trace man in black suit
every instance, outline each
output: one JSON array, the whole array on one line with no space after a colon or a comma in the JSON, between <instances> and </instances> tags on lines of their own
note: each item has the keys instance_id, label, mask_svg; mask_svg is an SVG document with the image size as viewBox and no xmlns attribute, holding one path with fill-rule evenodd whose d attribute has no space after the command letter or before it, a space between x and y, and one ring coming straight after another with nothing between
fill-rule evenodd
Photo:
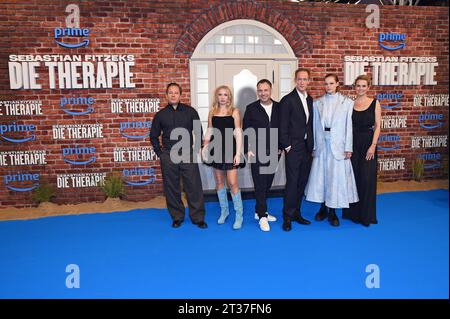
<instances>
[{"instance_id":1,"label":"man in black suit","mask_svg":"<svg viewBox=\"0 0 450 319\"><path fill-rule=\"evenodd\" d=\"M200 175L198 165L193 159L195 155L192 153L194 123L200 124L199 116L196 110L190 106L180 103L181 92L181 86L176 83L169 83L166 89L168 104L165 108L157 112L153 120L150 135L151 142L154 150L160 159L161 168L167 207L172 218L172 227L176 228L180 227L184 220L185 216L185 209L181 197L181 191L180 178L183 178L183 184L186 194L189 207L189 215L192 222L201 228L208 228L204 220L205 214L204 200ZM189 155L190 159L186 162L180 162L172 158L171 150L173 146L179 144L180 140L171 139L171 134L173 130L181 128L187 130L189 134L189 141L186 141L191 151ZM195 136L196 144L202 140L202 133L200 128L199 136ZM159 138L162 132L162 146L160 145Z\"/></svg>"},{"instance_id":2,"label":"man in black suit","mask_svg":"<svg viewBox=\"0 0 450 319\"><path fill-rule=\"evenodd\" d=\"M280 152L279 147L278 134L273 134L274 130L278 130L279 124L279 104L271 99L272 89L272 83L266 79L262 79L257 84L257 93L259 100L252 103L247 106L243 119L243 125L245 141L244 146L250 162L251 162L251 170L255 193L256 204L255 209L255 219L259 220L260 229L263 231L270 231L269 221L273 222L277 219L268 213L267 208L267 196L272 184L278 162ZM255 139L249 141L247 128L255 131Z\"/></svg>"},{"instance_id":3,"label":"man in black suit","mask_svg":"<svg viewBox=\"0 0 450 319\"><path fill-rule=\"evenodd\" d=\"M301 215L300 209L305 187L308 180L312 162L312 152L314 144L313 133L313 99L308 95L306 91L310 78L310 70L303 68L298 68L295 73L295 78L296 86L292 92L283 97L280 103L280 142L281 146L285 151L286 182L283 213L283 230L290 231L292 227L290 222L295 221L304 225L309 225L310 221L304 219Z\"/></svg>"}]
</instances>

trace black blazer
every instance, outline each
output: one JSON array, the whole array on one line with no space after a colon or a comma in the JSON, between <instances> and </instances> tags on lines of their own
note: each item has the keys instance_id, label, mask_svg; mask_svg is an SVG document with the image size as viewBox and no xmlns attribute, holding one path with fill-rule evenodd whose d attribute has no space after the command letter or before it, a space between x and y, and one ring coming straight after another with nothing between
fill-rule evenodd
<instances>
[{"instance_id":1,"label":"black blazer","mask_svg":"<svg viewBox=\"0 0 450 319\"><path fill-rule=\"evenodd\" d=\"M295 87L294 90L282 98L280 102L280 133L279 131L280 145L284 149L291 145L292 150L300 150L305 148L304 137L306 132L307 136L306 147L309 152L312 152L314 144L313 133L313 100L308 94L307 100L309 115L308 122L306 122L306 115L301 100Z\"/></svg>"},{"instance_id":2,"label":"black blazer","mask_svg":"<svg viewBox=\"0 0 450 319\"><path fill-rule=\"evenodd\" d=\"M247 106L244 114L243 121L243 128L244 132L247 128L253 128L256 132L256 145L249 145L249 142L247 136L245 136L244 141L244 149L246 154L250 150L257 155L257 149L260 137L258 133L259 128L266 128L266 151L270 151L270 139L271 141L270 130L272 128L279 128L279 103L272 100L273 104L270 122L268 116L266 112L260 103L260 99ZM278 137L277 145L277 149L280 149L279 143L279 139Z\"/></svg>"}]
</instances>

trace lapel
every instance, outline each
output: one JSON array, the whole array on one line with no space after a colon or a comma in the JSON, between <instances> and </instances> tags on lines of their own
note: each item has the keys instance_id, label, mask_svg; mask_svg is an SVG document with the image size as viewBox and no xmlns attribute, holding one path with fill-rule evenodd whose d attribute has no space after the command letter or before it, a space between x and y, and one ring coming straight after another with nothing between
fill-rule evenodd
<instances>
[{"instance_id":1,"label":"lapel","mask_svg":"<svg viewBox=\"0 0 450 319\"><path fill-rule=\"evenodd\" d=\"M261 104L260 100L259 100L255 103L257 103L257 107L264 118L266 122L266 126L270 124L271 120L268 116L266 111L262 105ZM273 116L273 105L272 108L271 119Z\"/></svg>"},{"instance_id":2,"label":"lapel","mask_svg":"<svg viewBox=\"0 0 450 319\"><path fill-rule=\"evenodd\" d=\"M307 124L306 121L306 116L303 105L302 101L296 88L294 88L294 91L293 91L295 103L297 105L297 109L299 104L300 106L300 112L302 113L305 120L305 125Z\"/></svg>"},{"instance_id":3,"label":"lapel","mask_svg":"<svg viewBox=\"0 0 450 319\"><path fill-rule=\"evenodd\" d=\"M312 98L308 95L307 100L307 104L309 105L307 105L309 113L308 123L307 123L308 125L311 121L313 112L313 102Z\"/></svg>"},{"instance_id":4,"label":"lapel","mask_svg":"<svg viewBox=\"0 0 450 319\"><path fill-rule=\"evenodd\" d=\"M334 123L339 116L336 115L341 111L343 103L345 99L343 95L339 93L335 93L338 94L338 101L337 105L334 105L335 109L334 109L331 122L333 127L334 125L335 127ZM317 105L318 111L319 113L322 126L323 130L325 128L324 121L323 113L323 109L325 102L325 95L318 99L319 103Z\"/></svg>"},{"instance_id":5,"label":"lapel","mask_svg":"<svg viewBox=\"0 0 450 319\"><path fill-rule=\"evenodd\" d=\"M275 121L274 123L274 119L277 119L278 113L278 107L274 101L272 99L272 110L270 123L270 127L272 127L275 123L275 127L278 127L278 125Z\"/></svg>"},{"instance_id":6,"label":"lapel","mask_svg":"<svg viewBox=\"0 0 450 319\"><path fill-rule=\"evenodd\" d=\"M335 111L333 113L332 122L332 126L335 126L334 123L339 116L336 115L341 111L344 100L344 96L338 92L339 93L335 93L338 94L338 103L337 103Z\"/></svg>"},{"instance_id":7,"label":"lapel","mask_svg":"<svg viewBox=\"0 0 450 319\"><path fill-rule=\"evenodd\" d=\"M324 121L323 112L324 102L325 96L323 96L318 99L317 108L318 111L320 116L320 121L323 129L325 128Z\"/></svg>"}]
</instances>

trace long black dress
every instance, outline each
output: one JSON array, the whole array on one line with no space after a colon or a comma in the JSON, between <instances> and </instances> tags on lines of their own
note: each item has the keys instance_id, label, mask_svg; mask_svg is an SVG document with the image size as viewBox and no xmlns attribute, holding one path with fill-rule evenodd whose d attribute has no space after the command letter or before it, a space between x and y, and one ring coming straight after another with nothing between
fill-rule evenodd
<instances>
[{"instance_id":1,"label":"long black dress","mask_svg":"<svg viewBox=\"0 0 450 319\"><path fill-rule=\"evenodd\" d=\"M236 166L234 165L233 160L236 153L236 141L233 132L235 128L234 120L233 116L229 115L230 116L212 116L212 127L217 129L221 132L221 137L222 153L219 161L211 161L208 165L220 170L229 170L237 168L241 168L246 165L242 157L240 163L240 164ZM232 139L233 147L232 151L226 148L226 139ZM216 138L213 133L211 138L211 142ZM211 155L214 156L214 147L211 152Z\"/></svg>"},{"instance_id":2,"label":"long black dress","mask_svg":"<svg viewBox=\"0 0 450 319\"><path fill-rule=\"evenodd\" d=\"M359 198L359 202L351 204L348 209L343 209L343 218L350 219L355 222L368 226L371 224L377 224L376 211L377 164L377 151L375 150L374 158L368 161L366 158L367 152L372 143L375 126L375 119L376 99L374 99L368 108L363 111L354 110L352 115L353 129L353 153L351 159L353 169L355 176L356 184Z\"/></svg>"}]
</instances>

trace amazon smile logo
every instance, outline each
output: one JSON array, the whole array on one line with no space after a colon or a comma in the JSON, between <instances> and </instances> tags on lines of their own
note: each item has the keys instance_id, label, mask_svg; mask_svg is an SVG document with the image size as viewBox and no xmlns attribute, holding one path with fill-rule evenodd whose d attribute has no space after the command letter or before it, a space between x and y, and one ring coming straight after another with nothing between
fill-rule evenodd
<instances>
[{"instance_id":1,"label":"amazon smile logo","mask_svg":"<svg viewBox=\"0 0 450 319\"><path fill-rule=\"evenodd\" d=\"M70 98L66 97L64 97L60 99L60 106L62 110L66 113L70 115L76 115L74 116L88 114L94 112L94 109L93 104L95 103L95 99L91 97L74 97ZM77 106L81 105L82 106L87 106L85 110L79 111L71 109L68 108L68 105Z\"/></svg>"},{"instance_id":2,"label":"amazon smile logo","mask_svg":"<svg viewBox=\"0 0 450 319\"><path fill-rule=\"evenodd\" d=\"M425 162L424 163L424 168L427 169L439 168L441 165L441 154L439 153L425 153L427 154L422 154L418 156L418 158L422 158Z\"/></svg>"},{"instance_id":3,"label":"amazon smile logo","mask_svg":"<svg viewBox=\"0 0 450 319\"><path fill-rule=\"evenodd\" d=\"M380 33L379 36L379 46L384 49L386 50L393 51L401 49L405 47L406 45L405 41L406 39L406 35L404 34L390 33ZM391 44L395 43L391 46L387 44Z\"/></svg>"},{"instance_id":4,"label":"amazon smile logo","mask_svg":"<svg viewBox=\"0 0 450 319\"><path fill-rule=\"evenodd\" d=\"M9 174L4 176L3 179L5 185L7 189L14 191L21 192L26 192L31 191L39 187L39 183L40 175L39 173L34 174L28 173L18 173L14 174ZM18 182L21 185L17 185Z\"/></svg>"},{"instance_id":5,"label":"amazon smile logo","mask_svg":"<svg viewBox=\"0 0 450 319\"><path fill-rule=\"evenodd\" d=\"M444 115L442 114L433 114L429 112L424 114L424 113L419 115L419 126L425 129L434 129L439 127L443 125L443 121Z\"/></svg>"},{"instance_id":6,"label":"amazon smile logo","mask_svg":"<svg viewBox=\"0 0 450 319\"><path fill-rule=\"evenodd\" d=\"M133 176L137 176L141 177L146 176L148 177L140 181L133 181L129 179L125 181L126 184L132 186L142 186L147 185L153 183L156 179L156 174L154 168L135 168L131 169L124 169L123 172L123 176L129 178L132 178Z\"/></svg>"},{"instance_id":7,"label":"amazon smile logo","mask_svg":"<svg viewBox=\"0 0 450 319\"><path fill-rule=\"evenodd\" d=\"M14 122L13 123L7 124L0 124L0 138L1 138L9 142L16 143L22 143L35 140L37 135L33 134L29 135L31 136L21 138L6 136L4 135L7 134L12 133L16 135L18 133L25 133L29 132L33 133L37 130L36 129L35 125L23 124L18 124Z\"/></svg>"},{"instance_id":8,"label":"amazon smile logo","mask_svg":"<svg viewBox=\"0 0 450 319\"><path fill-rule=\"evenodd\" d=\"M139 122L141 121L137 122L121 122L120 125L120 131L122 136L131 139L144 139L149 136L152 121L145 121ZM129 129L133 129L133 131L137 130L141 132L144 130L146 132L143 134L137 135L128 133L131 130ZM123 131L127 131L127 133L126 133Z\"/></svg>"},{"instance_id":9,"label":"amazon smile logo","mask_svg":"<svg viewBox=\"0 0 450 319\"><path fill-rule=\"evenodd\" d=\"M395 150L400 148L400 144L397 143L400 141L400 136L398 135L383 135L379 137L378 141L379 143L383 143L383 145L379 145L376 147L380 150L387 151Z\"/></svg>"},{"instance_id":10,"label":"amazon smile logo","mask_svg":"<svg viewBox=\"0 0 450 319\"><path fill-rule=\"evenodd\" d=\"M74 165L87 165L92 163L96 161L96 156L92 156L88 159L79 159L79 157L85 157L86 153L88 155L95 154L96 152L96 148L94 147L79 147L75 146L75 147L62 148L62 152L63 160L67 163ZM70 157L72 158L67 158Z\"/></svg>"},{"instance_id":11,"label":"amazon smile logo","mask_svg":"<svg viewBox=\"0 0 450 319\"><path fill-rule=\"evenodd\" d=\"M67 48L78 48L86 46L89 44L89 39L84 39L82 42L74 44L65 43L60 41L56 41L60 38L65 37L88 37L90 32L89 29L69 28L56 28L54 31L54 35L55 43L56 43L61 46Z\"/></svg>"},{"instance_id":12,"label":"amazon smile logo","mask_svg":"<svg viewBox=\"0 0 450 319\"><path fill-rule=\"evenodd\" d=\"M399 100L403 97L403 93L380 93L378 94L377 95L377 100L380 101L380 104L383 109L393 109L397 108L401 106L401 100Z\"/></svg>"}]
</instances>

